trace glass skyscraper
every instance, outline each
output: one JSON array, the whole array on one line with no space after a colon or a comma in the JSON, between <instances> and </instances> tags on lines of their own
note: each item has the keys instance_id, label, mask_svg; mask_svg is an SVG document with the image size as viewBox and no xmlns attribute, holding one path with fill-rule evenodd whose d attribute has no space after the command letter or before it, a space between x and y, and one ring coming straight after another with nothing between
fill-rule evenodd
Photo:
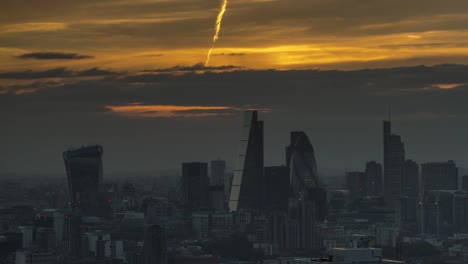
<instances>
[{"instance_id":1,"label":"glass skyscraper","mask_svg":"<svg viewBox=\"0 0 468 264\"><path fill-rule=\"evenodd\" d=\"M77 210L84 215L99 215L100 208L97 201L99 196L98 194L103 178L103 167L102 163L103 147L98 145L97 145L67 150L63 154L68 180L70 199L70 205L73 210Z\"/></svg>"},{"instance_id":2,"label":"glass skyscraper","mask_svg":"<svg viewBox=\"0 0 468 264\"><path fill-rule=\"evenodd\" d=\"M230 211L258 209L262 206L262 202L264 198L264 154L263 121L258 121L258 115L257 111L245 111L238 156L232 182L229 204Z\"/></svg>"}]
</instances>

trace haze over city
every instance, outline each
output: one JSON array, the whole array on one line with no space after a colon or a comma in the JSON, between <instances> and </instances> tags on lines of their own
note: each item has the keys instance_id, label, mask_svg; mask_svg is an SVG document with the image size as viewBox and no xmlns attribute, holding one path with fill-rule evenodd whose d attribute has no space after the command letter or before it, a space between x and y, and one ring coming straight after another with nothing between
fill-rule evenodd
<instances>
[{"instance_id":1,"label":"haze over city","mask_svg":"<svg viewBox=\"0 0 468 264\"><path fill-rule=\"evenodd\" d=\"M468 0L157 0L2 0L0 22L0 231L0 264L395 264L468 264Z\"/></svg>"}]
</instances>

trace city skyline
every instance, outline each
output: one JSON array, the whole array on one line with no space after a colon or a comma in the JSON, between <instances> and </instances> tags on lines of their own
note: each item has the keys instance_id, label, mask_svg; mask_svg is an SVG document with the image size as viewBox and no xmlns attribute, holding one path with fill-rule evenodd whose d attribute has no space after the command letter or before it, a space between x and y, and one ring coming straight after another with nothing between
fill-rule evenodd
<instances>
[{"instance_id":1,"label":"city skyline","mask_svg":"<svg viewBox=\"0 0 468 264\"><path fill-rule=\"evenodd\" d=\"M468 264L468 0L80 0L4 0L1 5L0 38L0 264L290 264Z\"/></svg>"},{"instance_id":2,"label":"city skyline","mask_svg":"<svg viewBox=\"0 0 468 264\"><path fill-rule=\"evenodd\" d=\"M154 167L150 169L120 170L111 169L113 164L106 164L106 169L105 173L112 174L127 173L146 174L162 172L170 174L177 172L180 162L199 161L197 160L207 161L214 160L216 155L209 154L209 155L203 158L199 158L179 159L174 161L175 167ZM348 166L335 163L336 166L331 166L328 164L325 166L318 166L319 172L325 176L335 175L345 171L349 171L358 170L363 168L363 163L369 160L377 160L383 163L383 156L379 157L379 154L375 153L374 155L368 155L349 166L350 163L346 162ZM463 173L468 164L464 163L464 159L453 159L444 153L437 155L442 158L435 158L427 160L420 159L414 155L414 149L409 142L410 147L408 148L413 150L412 155L406 155L409 157L421 163L434 162L443 162L449 160L454 160L458 165ZM285 165L284 160L281 160L283 154L281 153L282 149L278 146L275 146L275 151L276 153L273 158L266 150L265 153L265 162L266 166L282 164ZM228 168L234 169L235 159L233 153L228 153L228 155L217 155L227 161ZM36 174L49 173L53 175L62 174L58 171L24 171L18 170L18 174ZM240 121L236 116L232 116L225 120L230 122L230 125L234 125ZM274 117L275 112L264 112L260 111L263 117ZM408 121L392 117L393 120L397 119L392 124L397 124L400 122L405 123ZM272 148L271 143L266 141L265 146L267 150ZM216 118L215 118L204 121L217 122L222 121ZM281 140L287 142L287 134L281 136ZM381 152L379 149L381 146L377 144L372 147ZM230 138L230 142L226 141L227 145L236 141ZM314 144L320 145L320 140L314 140ZM6 170L7 171L0 171L0 173L4 173L15 172ZM106 148L111 148L116 147L111 145L106 145ZM377 135L372 135L374 142ZM272 131L266 131L266 135L268 135ZM356 142L367 144L370 142ZM274 122L274 119L269 121L269 126L270 122ZM323 162L319 155L318 159ZM67 148L71 148L73 146L67 146ZM405 142L407 141L404 134ZM387 118L383 118L380 122ZM286 130L288 134L290 131ZM378 131L377 132L382 133L382 131Z\"/></svg>"}]
</instances>

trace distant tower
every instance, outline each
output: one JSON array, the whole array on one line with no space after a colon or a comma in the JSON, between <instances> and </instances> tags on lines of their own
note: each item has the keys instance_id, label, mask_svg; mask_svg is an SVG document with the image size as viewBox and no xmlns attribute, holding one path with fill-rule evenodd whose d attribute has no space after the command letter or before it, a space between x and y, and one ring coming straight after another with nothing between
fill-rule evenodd
<instances>
[{"instance_id":1,"label":"distant tower","mask_svg":"<svg viewBox=\"0 0 468 264\"><path fill-rule=\"evenodd\" d=\"M423 179L423 187L425 191L436 190L458 190L458 169L454 161L450 160L446 162L434 162L426 163L422 164L421 169L421 175Z\"/></svg>"},{"instance_id":2,"label":"distant tower","mask_svg":"<svg viewBox=\"0 0 468 264\"><path fill-rule=\"evenodd\" d=\"M261 208L264 193L263 186L264 181L263 177L264 169L263 126L263 121L258 121L257 111L245 111L238 156L231 187L229 206L230 211L246 210L257 209Z\"/></svg>"},{"instance_id":3,"label":"distant tower","mask_svg":"<svg viewBox=\"0 0 468 264\"><path fill-rule=\"evenodd\" d=\"M226 161L220 159L211 161L211 178L210 185L215 186L222 186L226 183L224 183L226 176Z\"/></svg>"},{"instance_id":4,"label":"distant tower","mask_svg":"<svg viewBox=\"0 0 468 264\"><path fill-rule=\"evenodd\" d=\"M403 190L403 195L410 197L417 198L419 198L420 185L419 176L419 164L412 160L406 160L405 165L404 171Z\"/></svg>"},{"instance_id":5,"label":"distant tower","mask_svg":"<svg viewBox=\"0 0 468 264\"><path fill-rule=\"evenodd\" d=\"M167 259L167 247L165 235L163 229L158 225L152 225L147 227L145 233L143 249L142 264L167 264L168 260Z\"/></svg>"},{"instance_id":6,"label":"distant tower","mask_svg":"<svg viewBox=\"0 0 468 264\"><path fill-rule=\"evenodd\" d=\"M65 151L63 154L68 180L70 199L70 204L72 209L79 212L84 215L99 215L100 210L98 201L98 193L103 180L103 167L102 163L103 147L98 145L71 150Z\"/></svg>"},{"instance_id":7,"label":"distant tower","mask_svg":"<svg viewBox=\"0 0 468 264\"><path fill-rule=\"evenodd\" d=\"M377 161L373 161L366 163L366 172L365 170L366 178L366 183L367 195L370 196L381 196L382 194L383 181L382 172L382 166L381 164L376 162Z\"/></svg>"},{"instance_id":8,"label":"distant tower","mask_svg":"<svg viewBox=\"0 0 468 264\"><path fill-rule=\"evenodd\" d=\"M182 163L182 202L187 210L198 210L202 208L209 208L209 188L208 167L207 163L194 162L190 163Z\"/></svg>"},{"instance_id":9,"label":"distant tower","mask_svg":"<svg viewBox=\"0 0 468 264\"><path fill-rule=\"evenodd\" d=\"M286 248L293 249L315 249L319 247L319 242L315 227L317 222L324 220L326 215L326 191L320 186L319 181L315 156L314 149L307 136L304 132L301 131L291 132L291 143L286 149L286 162L289 173L289 187L290 185L286 234Z\"/></svg>"},{"instance_id":10,"label":"distant tower","mask_svg":"<svg viewBox=\"0 0 468 264\"><path fill-rule=\"evenodd\" d=\"M383 121L383 133L384 165L384 195L386 203L391 207L395 206L399 200L402 193L402 188L404 173L405 154L405 150L404 145L399 135L392 134L390 121Z\"/></svg>"}]
</instances>

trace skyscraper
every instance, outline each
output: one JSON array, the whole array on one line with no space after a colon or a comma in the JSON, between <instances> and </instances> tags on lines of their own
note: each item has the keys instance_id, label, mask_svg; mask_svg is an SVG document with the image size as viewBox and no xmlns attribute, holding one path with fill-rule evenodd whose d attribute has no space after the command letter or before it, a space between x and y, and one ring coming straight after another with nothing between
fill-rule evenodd
<instances>
[{"instance_id":1,"label":"skyscraper","mask_svg":"<svg viewBox=\"0 0 468 264\"><path fill-rule=\"evenodd\" d=\"M144 240L142 259L142 264L166 264L168 260L167 259L167 249L166 240L165 236L164 231L159 225L151 225L146 228Z\"/></svg>"},{"instance_id":2,"label":"skyscraper","mask_svg":"<svg viewBox=\"0 0 468 264\"><path fill-rule=\"evenodd\" d=\"M190 163L182 163L182 202L184 206L187 210L191 210L205 208L209 208L209 188L208 167L207 163L194 162Z\"/></svg>"},{"instance_id":3,"label":"skyscraper","mask_svg":"<svg viewBox=\"0 0 468 264\"><path fill-rule=\"evenodd\" d=\"M265 167L266 198L265 207L268 208L278 210L286 210L288 205L289 193L289 174L288 170L286 166L274 166L270 167Z\"/></svg>"},{"instance_id":4,"label":"skyscraper","mask_svg":"<svg viewBox=\"0 0 468 264\"><path fill-rule=\"evenodd\" d=\"M66 171L67 172L70 198L70 204L72 209L76 211L77 210L84 215L93 215L97 216L100 212L99 203L95 202L98 200L98 194L103 178L103 171L102 160L103 150L102 146L95 145L76 149L71 149L63 153Z\"/></svg>"},{"instance_id":5,"label":"skyscraper","mask_svg":"<svg viewBox=\"0 0 468 264\"><path fill-rule=\"evenodd\" d=\"M210 185L215 186L222 186L226 183L224 183L226 176L226 161L218 159L219 160L215 160L211 161L211 178Z\"/></svg>"},{"instance_id":6,"label":"skyscraper","mask_svg":"<svg viewBox=\"0 0 468 264\"><path fill-rule=\"evenodd\" d=\"M412 160L406 160L404 170L403 191L403 195L410 197L419 197L420 182L419 171L419 167L418 163L417 163Z\"/></svg>"},{"instance_id":7,"label":"skyscraper","mask_svg":"<svg viewBox=\"0 0 468 264\"><path fill-rule=\"evenodd\" d=\"M257 111L245 111L238 156L231 187L229 206L230 211L257 209L261 208L264 193L263 164L264 164L263 131L263 121L258 121Z\"/></svg>"},{"instance_id":8,"label":"skyscraper","mask_svg":"<svg viewBox=\"0 0 468 264\"><path fill-rule=\"evenodd\" d=\"M434 162L426 163L422 164L421 169L421 173L423 184L424 191L437 190L458 190L458 169L453 161L449 160L448 162Z\"/></svg>"},{"instance_id":9,"label":"skyscraper","mask_svg":"<svg viewBox=\"0 0 468 264\"><path fill-rule=\"evenodd\" d=\"M400 136L392 133L390 121L383 121L383 133L384 165L384 195L386 203L391 207L393 207L397 204L402 193L402 187L404 174L405 152L405 148Z\"/></svg>"},{"instance_id":10,"label":"skyscraper","mask_svg":"<svg viewBox=\"0 0 468 264\"><path fill-rule=\"evenodd\" d=\"M370 196L381 196L382 194L383 181L382 172L382 166L381 164L376 162L377 161L366 162L365 178L366 176L366 187L367 195Z\"/></svg>"},{"instance_id":11,"label":"skyscraper","mask_svg":"<svg viewBox=\"0 0 468 264\"><path fill-rule=\"evenodd\" d=\"M366 174L363 172L347 172L346 175L346 186L350 193L350 197L351 201L361 198L366 196Z\"/></svg>"},{"instance_id":12,"label":"skyscraper","mask_svg":"<svg viewBox=\"0 0 468 264\"><path fill-rule=\"evenodd\" d=\"M315 156L314 149L307 136L304 131L291 132L291 143L286 149L286 162L290 175L290 186L295 195L307 188L315 187L319 187L319 182L317 170L317 166Z\"/></svg>"},{"instance_id":13,"label":"skyscraper","mask_svg":"<svg viewBox=\"0 0 468 264\"><path fill-rule=\"evenodd\" d=\"M468 191L468 175L465 175L461 177L461 189L465 191Z\"/></svg>"},{"instance_id":14,"label":"skyscraper","mask_svg":"<svg viewBox=\"0 0 468 264\"><path fill-rule=\"evenodd\" d=\"M312 249L318 247L318 241L315 227L317 222L324 220L326 213L326 191L320 187L315 156L314 149L307 136L303 131L291 132L291 143L286 149L286 163L289 170L290 187L289 198L286 233L286 247L292 249Z\"/></svg>"}]
</instances>

